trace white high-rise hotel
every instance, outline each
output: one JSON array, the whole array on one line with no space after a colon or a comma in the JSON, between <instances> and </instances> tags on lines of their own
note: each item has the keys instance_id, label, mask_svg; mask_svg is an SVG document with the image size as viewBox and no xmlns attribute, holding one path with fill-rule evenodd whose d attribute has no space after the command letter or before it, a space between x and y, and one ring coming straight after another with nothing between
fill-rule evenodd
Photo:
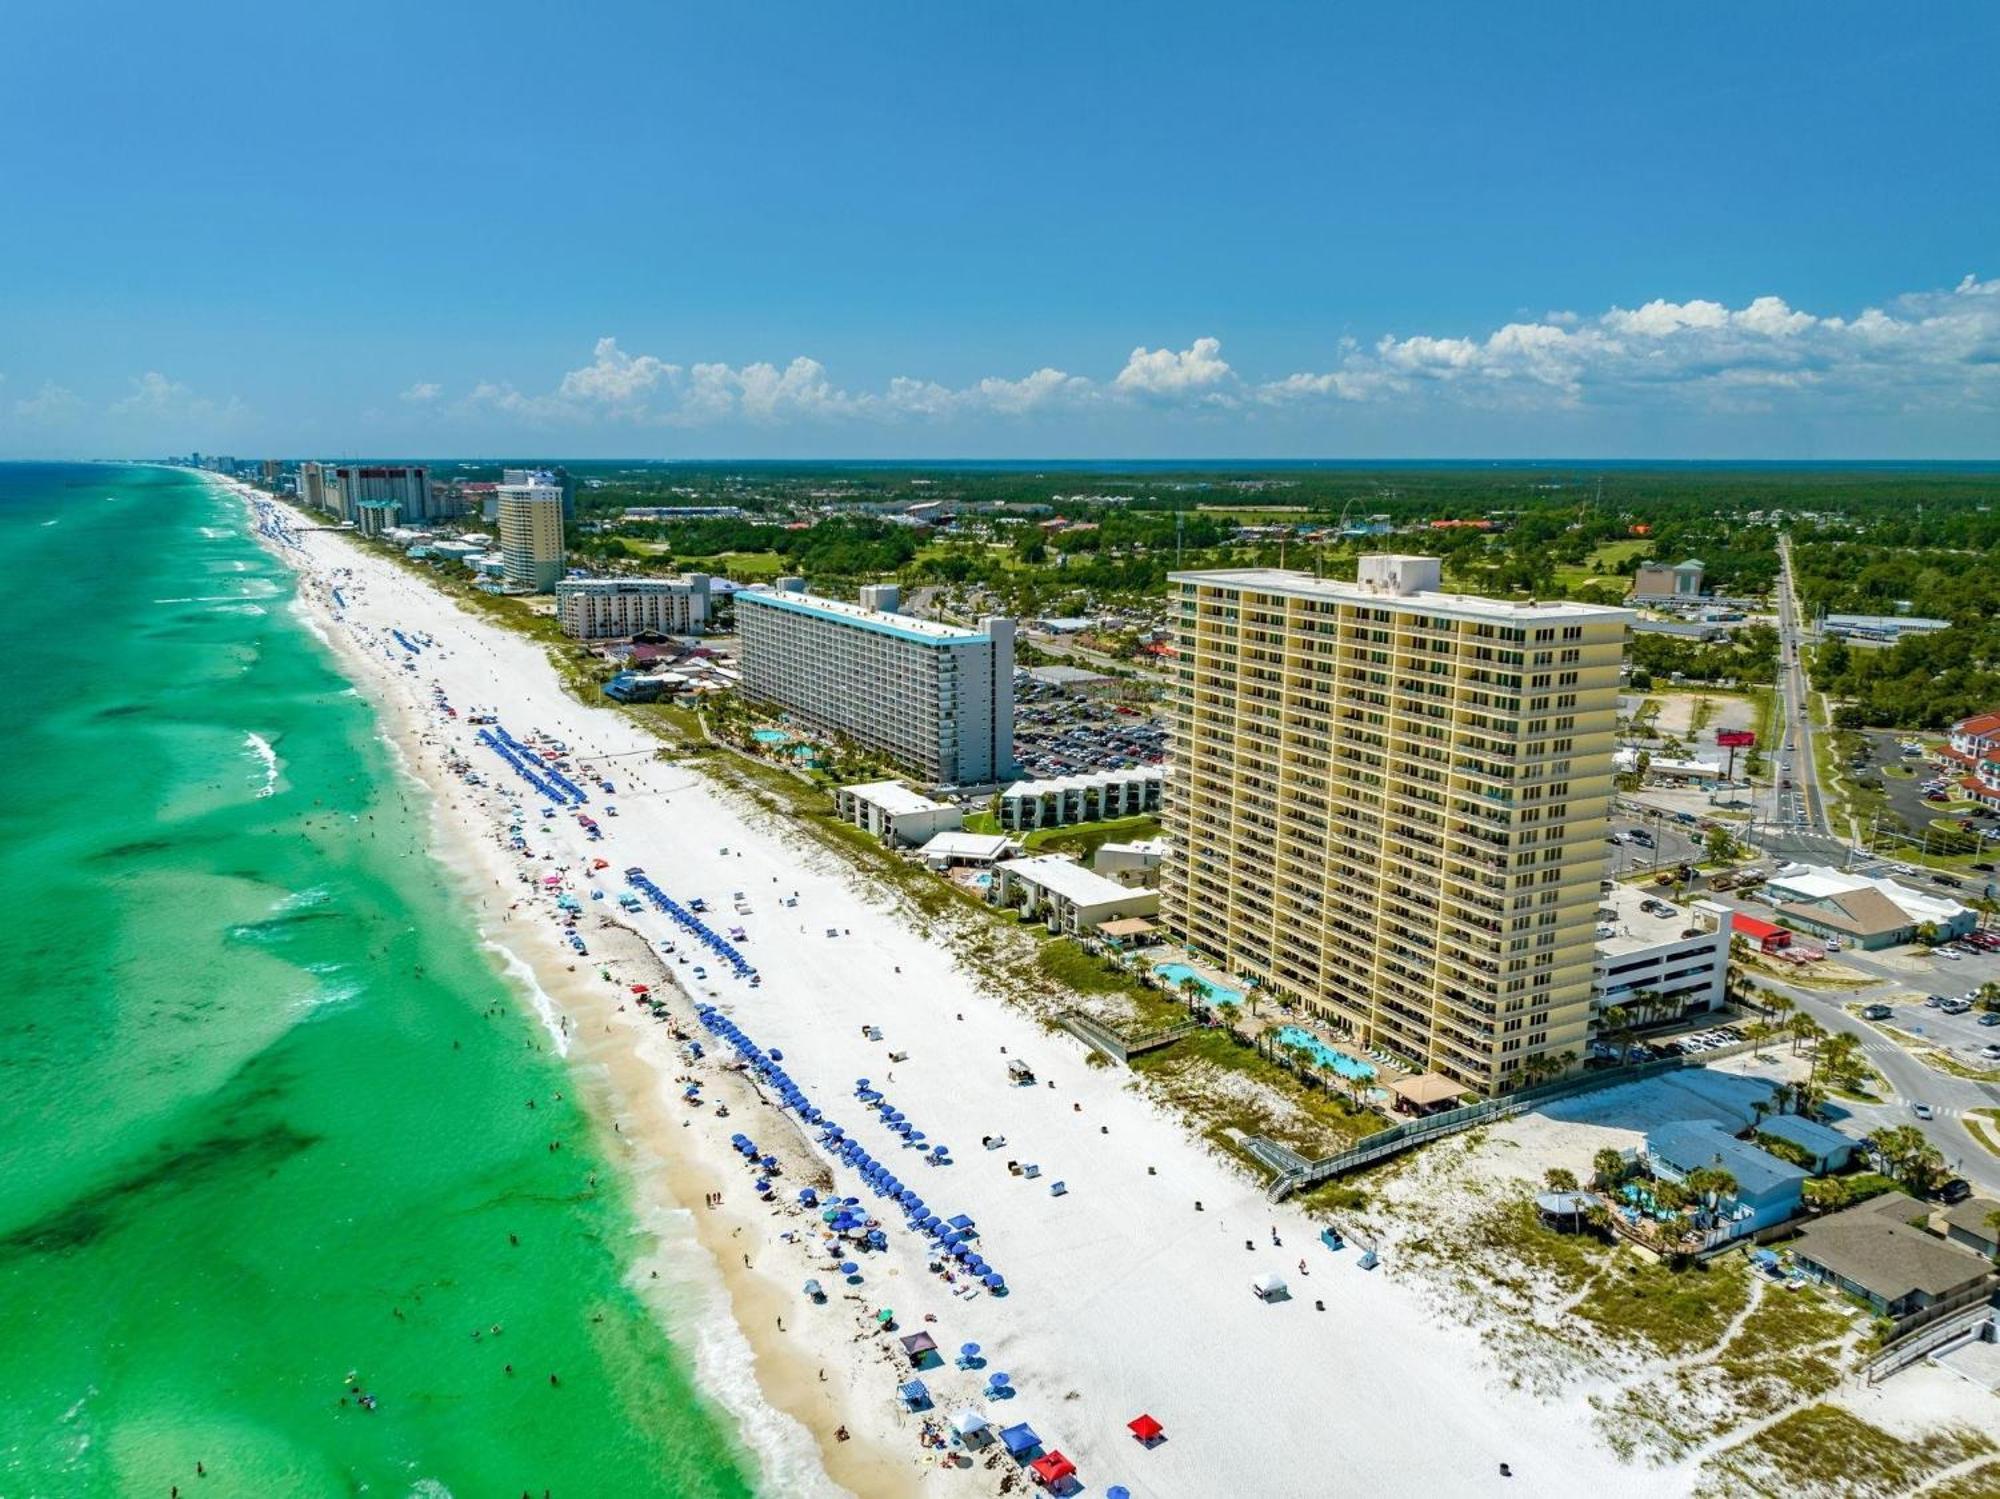
<instances>
[{"instance_id":1,"label":"white high-rise hotel","mask_svg":"<svg viewBox=\"0 0 2000 1499\"><path fill-rule=\"evenodd\" d=\"M810 731L838 734L887 755L906 769L934 785L987 786L1012 774L1014 621L992 616L972 630L790 591L758 588L735 594L743 691L747 699L783 707Z\"/></svg>"},{"instance_id":2,"label":"white high-rise hotel","mask_svg":"<svg viewBox=\"0 0 2000 1499\"><path fill-rule=\"evenodd\" d=\"M1506 1090L1587 1045L1599 890L1612 789L1616 696L1629 612L1566 602L1516 604L1439 592L1436 558L1363 557L1357 584L1268 569L1172 574L1179 677L1165 819L1174 844L1162 880L1162 914L1177 936L1232 976L1248 976L1374 1045L1484 1094Z\"/></svg>"}]
</instances>

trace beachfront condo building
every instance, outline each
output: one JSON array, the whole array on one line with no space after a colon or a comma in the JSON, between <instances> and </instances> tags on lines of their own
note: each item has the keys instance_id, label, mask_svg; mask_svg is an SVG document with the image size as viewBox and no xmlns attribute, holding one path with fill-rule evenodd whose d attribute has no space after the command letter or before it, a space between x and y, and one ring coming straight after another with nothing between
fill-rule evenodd
<instances>
[{"instance_id":1,"label":"beachfront condo building","mask_svg":"<svg viewBox=\"0 0 2000 1499\"><path fill-rule=\"evenodd\" d=\"M323 470L328 508L343 522L355 522L358 507L365 502L386 501L395 503L403 520L417 524L443 514L434 495L424 466L397 465L335 465Z\"/></svg>"},{"instance_id":2,"label":"beachfront condo building","mask_svg":"<svg viewBox=\"0 0 2000 1499\"><path fill-rule=\"evenodd\" d=\"M543 469L503 469L500 483L506 485L533 483L554 484L562 493L562 512L566 522L574 518L574 499L576 484L574 478L566 467L559 465Z\"/></svg>"},{"instance_id":3,"label":"beachfront condo building","mask_svg":"<svg viewBox=\"0 0 2000 1499\"><path fill-rule=\"evenodd\" d=\"M1510 603L1440 592L1437 558L1364 556L1355 584L1271 569L1174 573L1169 580L1178 672L1165 821L1174 845L1162 882L1164 920L1195 955L1391 1055L1484 1095L1508 1090L1587 1050L1598 905L1611 800L1616 699L1629 612L1571 603Z\"/></svg>"},{"instance_id":4,"label":"beachfront condo building","mask_svg":"<svg viewBox=\"0 0 2000 1499\"><path fill-rule=\"evenodd\" d=\"M702 634L710 620L710 579L707 574L694 573L679 577L627 579L623 578L564 579L555 584L558 621L565 635L584 640L624 639L645 631L677 635Z\"/></svg>"},{"instance_id":5,"label":"beachfront condo building","mask_svg":"<svg viewBox=\"0 0 2000 1499\"><path fill-rule=\"evenodd\" d=\"M498 527L505 585L513 589L542 593L553 590L564 571L564 535L561 487L538 476L525 483L501 485L498 490Z\"/></svg>"},{"instance_id":6,"label":"beachfront condo building","mask_svg":"<svg viewBox=\"0 0 2000 1499\"><path fill-rule=\"evenodd\" d=\"M839 735L881 753L931 786L992 786L1012 774L1014 621L994 616L969 629L818 597L795 590L759 587L734 594L743 693L749 700L781 708L800 726L815 733Z\"/></svg>"},{"instance_id":7,"label":"beachfront condo building","mask_svg":"<svg viewBox=\"0 0 2000 1499\"><path fill-rule=\"evenodd\" d=\"M326 510L329 504L325 467L318 462L304 461L298 465L297 494L302 503L315 510Z\"/></svg>"}]
</instances>

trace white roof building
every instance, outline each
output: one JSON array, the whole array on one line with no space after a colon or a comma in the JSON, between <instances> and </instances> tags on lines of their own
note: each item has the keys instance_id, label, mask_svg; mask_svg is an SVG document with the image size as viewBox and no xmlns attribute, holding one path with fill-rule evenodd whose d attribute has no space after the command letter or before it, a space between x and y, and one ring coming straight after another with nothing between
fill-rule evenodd
<instances>
[{"instance_id":1,"label":"white roof building","mask_svg":"<svg viewBox=\"0 0 2000 1499\"><path fill-rule=\"evenodd\" d=\"M920 851L926 863L939 869L962 865L978 867L990 866L1005 855L1014 845L1003 834L977 834L961 830L939 832L923 844Z\"/></svg>"},{"instance_id":2,"label":"white roof building","mask_svg":"<svg viewBox=\"0 0 2000 1499\"><path fill-rule=\"evenodd\" d=\"M907 845L923 845L940 833L961 829L964 817L958 806L933 800L893 780L840 787L836 793L836 809L842 819L879 837Z\"/></svg>"},{"instance_id":3,"label":"white roof building","mask_svg":"<svg viewBox=\"0 0 2000 1499\"><path fill-rule=\"evenodd\" d=\"M1097 874L1062 855L1051 854L1006 861L995 865L987 896L995 904L1019 908L1028 916L1044 919L1053 928L1076 934L1089 932L1106 921L1125 916L1151 916L1157 914L1160 896L1156 890L1127 887Z\"/></svg>"},{"instance_id":4,"label":"white roof building","mask_svg":"<svg viewBox=\"0 0 2000 1499\"><path fill-rule=\"evenodd\" d=\"M1593 973L1593 999L1598 1013L1613 1005L1636 1011L1640 995L1657 996L1660 1010L1648 1015L1632 1014L1636 1022L1717 1009L1724 1004L1734 913L1716 902L1699 900L1682 909L1639 887L1620 885L1602 898Z\"/></svg>"},{"instance_id":5,"label":"white roof building","mask_svg":"<svg viewBox=\"0 0 2000 1499\"><path fill-rule=\"evenodd\" d=\"M1860 940L1863 946L1874 947L1908 939L1908 932L1896 925L1887 907L1902 914L1910 931L1930 923L1946 936L1959 935L1976 927L1977 913L1949 897L1930 894L1885 878L1876 878L1808 865L1784 865L1766 882L1762 892L1791 921L1809 928Z\"/></svg>"},{"instance_id":6,"label":"white roof building","mask_svg":"<svg viewBox=\"0 0 2000 1499\"><path fill-rule=\"evenodd\" d=\"M1001 792L998 814L1002 826L1014 831L1139 815L1160 809L1166 773L1162 767L1140 767L1122 770L1106 770L1056 778L1018 782Z\"/></svg>"}]
</instances>

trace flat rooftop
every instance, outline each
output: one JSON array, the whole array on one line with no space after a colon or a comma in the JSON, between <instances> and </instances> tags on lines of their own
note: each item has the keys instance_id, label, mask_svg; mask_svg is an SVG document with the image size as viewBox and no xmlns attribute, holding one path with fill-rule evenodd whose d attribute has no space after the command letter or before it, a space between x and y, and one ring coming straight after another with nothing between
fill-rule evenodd
<instances>
[{"instance_id":1,"label":"flat rooftop","mask_svg":"<svg viewBox=\"0 0 2000 1499\"><path fill-rule=\"evenodd\" d=\"M1632 610L1560 600L1517 603L1477 596L1425 591L1398 593L1353 582L1317 578L1296 571L1267 568L1170 572L1169 582L1231 587L1300 598L1388 608L1511 625L1548 622L1617 620L1629 623L1635 616Z\"/></svg>"},{"instance_id":2,"label":"flat rooftop","mask_svg":"<svg viewBox=\"0 0 2000 1499\"><path fill-rule=\"evenodd\" d=\"M1700 926L1706 935L1714 930L1714 921L1707 914L1688 905L1679 905L1647 888L1622 884L1599 899L1599 925L1614 927L1614 935L1598 937L1596 945L1601 956L1611 958L1675 942L1685 930ZM1674 908L1671 916L1654 915L1640 909L1643 902L1657 899Z\"/></svg>"},{"instance_id":3,"label":"flat rooftop","mask_svg":"<svg viewBox=\"0 0 2000 1499\"><path fill-rule=\"evenodd\" d=\"M949 804L935 801L894 780L843 786L841 791L879 808L890 816L908 815L948 809Z\"/></svg>"},{"instance_id":4,"label":"flat rooftop","mask_svg":"<svg viewBox=\"0 0 2000 1499\"><path fill-rule=\"evenodd\" d=\"M932 644L969 644L989 642L991 637L985 633L940 622L864 608L860 605L807 594L758 587L739 590L735 595L739 606L746 602L836 621L856 627Z\"/></svg>"},{"instance_id":5,"label":"flat rooftop","mask_svg":"<svg viewBox=\"0 0 2000 1499\"><path fill-rule=\"evenodd\" d=\"M1146 895L1154 892L1123 885L1104 877L1060 854L1048 854L1013 860L1001 866L1010 877L1018 878L1080 906L1090 907Z\"/></svg>"},{"instance_id":6,"label":"flat rooftop","mask_svg":"<svg viewBox=\"0 0 2000 1499\"><path fill-rule=\"evenodd\" d=\"M1026 780L1009 785L1003 794L1007 797L1058 794L1066 791L1133 783L1164 781L1165 771L1162 766L1144 766L1124 769L1084 772L1068 776L1039 780Z\"/></svg>"}]
</instances>

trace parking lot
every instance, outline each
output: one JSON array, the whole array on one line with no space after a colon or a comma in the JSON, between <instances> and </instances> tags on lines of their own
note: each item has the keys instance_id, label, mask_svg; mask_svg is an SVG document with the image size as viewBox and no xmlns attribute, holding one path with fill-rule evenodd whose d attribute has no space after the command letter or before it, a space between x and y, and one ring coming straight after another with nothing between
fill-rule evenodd
<instances>
[{"instance_id":1,"label":"parking lot","mask_svg":"<svg viewBox=\"0 0 2000 1499\"><path fill-rule=\"evenodd\" d=\"M1967 1010L1954 1014L1928 1003L1923 997L1890 1005L1891 1013L1882 1021L1957 1055L1973 1068L2000 1069L2000 1012L1985 1012L1975 1000ZM1945 999L1959 1001L1967 997L1968 991L1946 987L1936 991Z\"/></svg>"},{"instance_id":2,"label":"parking lot","mask_svg":"<svg viewBox=\"0 0 2000 1499\"><path fill-rule=\"evenodd\" d=\"M1741 1025L1730 1023L1697 1028L1661 1038L1634 1042L1627 1048L1630 1061L1660 1060L1672 1057L1701 1055L1730 1050L1747 1040L1747 1034ZM1617 1061L1617 1045L1599 1041L1591 1044L1591 1057L1598 1062Z\"/></svg>"},{"instance_id":3,"label":"parking lot","mask_svg":"<svg viewBox=\"0 0 2000 1499\"><path fill-rule=\"evenodd\" d=\"M1165 756L1167 725L1144 704L1116 703L1077 694L1060 687L1023 681L1015 690L1015 753L1026 775L1043 778L1162 764Z\"/></svg>"},{"instance_id":4,"label":"parking lot","mask_svg":"<svg viewBox=\"0 0 2000 1499\"><path fill-rule=\"evenodd\" d=\"M1699 833L1697 829L1667 817L1613 815L1611 832L1607 837L1608 876L1617 879L1656 869L1672 869L1699 859Z\"/></svg>"}]
</instances>

